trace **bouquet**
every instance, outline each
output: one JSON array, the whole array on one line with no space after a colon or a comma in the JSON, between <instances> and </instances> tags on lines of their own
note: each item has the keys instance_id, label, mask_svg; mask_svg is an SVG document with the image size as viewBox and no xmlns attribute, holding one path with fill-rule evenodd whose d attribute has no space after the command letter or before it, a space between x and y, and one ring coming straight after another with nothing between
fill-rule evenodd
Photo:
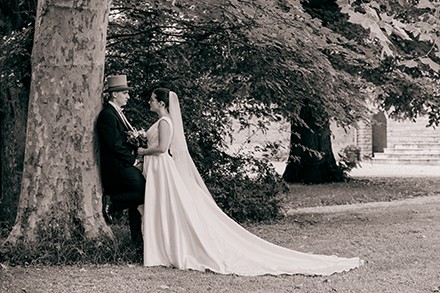
<instances>
[{"instance_id":1,"label":"bouquet","mask_svg":"<svg viewBox=\"0 0 440 293\"><path fill-rule=\"evenodd\" d=\"M143 129L141 128L140 130L134 129L132 132L131 130L127 132L127 141L132 145L138 148L139 147L147 147L147 142L148 142L146 133L148 133Z\"/></svg>"}]
</instances>

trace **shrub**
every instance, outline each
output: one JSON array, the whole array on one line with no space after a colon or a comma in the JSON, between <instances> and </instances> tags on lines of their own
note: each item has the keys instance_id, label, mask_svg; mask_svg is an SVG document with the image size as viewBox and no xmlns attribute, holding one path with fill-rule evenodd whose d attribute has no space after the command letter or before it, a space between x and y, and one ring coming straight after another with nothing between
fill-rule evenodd
<instances>
[{"instance_id":1,"label":"shrub","mask_svg":"<svg viewBox=\"0 0 440 293\"><path fill-rule=\"evenodd\" d=\"M62 265L85 264L105 264L110 263L114 264L137 263L142 263L142 252L131 244L130 234L127 223L123 222L111 226L115 237L114 239L106 239L86 240L80 237L73 238L69 240L55 239L50 235L41 235L40 239L35 243L18 242L13 246L7 245L3 246L0 256L0 262L11 266L22 265Z\"/></svg>"},{"instance_id":2,"label":"shrub","mask_svg":"<svg viewBox=\"0 0 440 293\"><path fill-rule=\"evenodd\" d=\"M354 168L360 166L361 158L361 151L359 147L352 145L348 145L339 152L338 154L340 158L338 163L339 167L343 170L344 174L346 174Z\"/></svg>"},{"instance_id":3,"label":"shrub","mask_svg":"<svg viewBox=\"0 0 440 293\"><path fill-rule=\"evenodd\" d=\"M237 222L256 222L276 219L281 217L282 197L283 193L288 191L286 184L266 160L249 157L232 157L224 153L214 152L209 153L215 160L204 157L204 163L208 162L212 162L213 166L205 166L199 169L213 197L222 210Z\"/></svg>"}]
</instances>

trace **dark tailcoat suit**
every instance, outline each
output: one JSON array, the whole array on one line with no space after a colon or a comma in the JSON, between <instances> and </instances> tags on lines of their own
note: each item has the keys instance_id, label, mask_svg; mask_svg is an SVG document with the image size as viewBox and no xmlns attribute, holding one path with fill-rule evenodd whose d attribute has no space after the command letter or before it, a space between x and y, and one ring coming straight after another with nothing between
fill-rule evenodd
<instances>
[{"instance_id":1,"label":"dark tailcoat suit","mask_svg":"<svg viewBox=\"0 0 440 293\"><path fill-rule=\"evenodd\" d=\"M114 206L115 210L129 209L129 218L132 240L135 242L142 241L141 230L141 217L137 209L138 205L144 204L145 180L140 170L133 166L136 160L135 149L127 141L127 128L115 108L111 104L106 104L101 111L98 117L97 124L100 146L100 161L101 177L103 186L104 194L109 195Z\"/></svg>"}]
</instances>

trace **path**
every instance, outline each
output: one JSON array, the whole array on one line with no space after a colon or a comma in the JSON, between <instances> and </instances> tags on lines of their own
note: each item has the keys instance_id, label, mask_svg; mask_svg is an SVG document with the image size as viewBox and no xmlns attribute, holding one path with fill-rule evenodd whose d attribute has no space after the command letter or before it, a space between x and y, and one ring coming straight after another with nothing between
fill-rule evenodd
<instances>
[{"instance_id":1,"label":"path","mask_svg":"<svg viewBox=\"0 0 440 293\"><path fill-rule=\"evenodd\" d=\"M408 199L391 201L389 202L374 202L354 204L337 205L327 206L300 208L291 209L287 211L288 215L298 214L317 213L337 213L365 209L372 210L370 209L386 208L397 207L407 205L416 205L436 203L440 203L440 193L430 196L417 197Z\"/></svg>"},{"instance_id":2,"label":"path","mask_svg":"<svg viewBox=\"0 0 440 293\"><path fill-rule=\"evenodd\" d=\"M435 177L440 177L440 166L428 165L427 166L421 165L393 165L377 164L369 162L362 162L360 167L353 169L349 174L353 177ZM275 169L279 174L282 174L286 165L286 162L271 162Z\"/></svg>"}]
</instances>

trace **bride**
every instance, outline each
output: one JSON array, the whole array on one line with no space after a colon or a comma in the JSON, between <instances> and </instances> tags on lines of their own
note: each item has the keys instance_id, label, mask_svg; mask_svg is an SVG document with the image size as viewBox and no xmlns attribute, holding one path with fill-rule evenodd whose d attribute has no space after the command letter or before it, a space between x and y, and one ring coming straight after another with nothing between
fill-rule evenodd
<instances>
[{"instance_id":1,"label":"bride","mask_svg":"<svg viewBox=\"0 0 440 293\"><path fill-rule=\"evenodd\" d=\"M164 88L158 88L153 91L149 102L150 110L158 113L159 119L147 130L148 148L139 148L138 153L144 156L143 174L146 178L145 204L138 207L143 216L144 266L173 266L180 269L188 269L202 271L208 270L222 274L234 274L246 276L291 274L316 275L328 275L349 270L360 266L362 262L359 258L342 258L335 256L308 254L292 250L272 244L250 233L226 215L216 204L196 168L189 154L184 134L179 102L176 93Z\"/></svg>"}]
</instances>

